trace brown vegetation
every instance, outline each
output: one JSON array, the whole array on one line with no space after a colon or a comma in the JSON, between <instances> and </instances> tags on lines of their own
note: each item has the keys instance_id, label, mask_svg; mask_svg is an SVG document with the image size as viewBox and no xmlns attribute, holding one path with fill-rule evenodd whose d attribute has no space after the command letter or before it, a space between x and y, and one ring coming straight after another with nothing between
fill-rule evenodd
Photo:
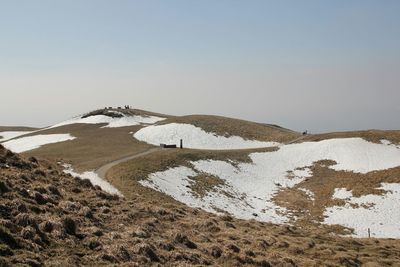
<instances>
[{"instance_id":1,"label":"brown vegetation","mask_svg":"<svg viewBox=\"0 0 400 267\"><path fill-rule=\"evenodd\" d=\"M346 266L359 266L364 263L368 266L394 266L400 262L400 243L396 240L360 239L341 238L329 235L323 228L299 228L291 226L280 226L254 221L237 220L229 216L218 216L187 207L179 203L168 202L143 194L131 195L124 200L108 194L93 186L86 180L81 180L62 173L58 166L35 158L22 158L0 147L0 266L22 265L35 266L78 266L82 265L155 266Z\"/></svg>"},{"instance_id":2,"label":"brown vegetation","mask_svg":"<svg viewBox=\"0 0 400 267\"><path fill-rule=\"evenodd\" d=\"M0 126L0 132L7 131L31 131L38 130L38 128L27 127L19 126Z\"/></svg>"}]
</instances>

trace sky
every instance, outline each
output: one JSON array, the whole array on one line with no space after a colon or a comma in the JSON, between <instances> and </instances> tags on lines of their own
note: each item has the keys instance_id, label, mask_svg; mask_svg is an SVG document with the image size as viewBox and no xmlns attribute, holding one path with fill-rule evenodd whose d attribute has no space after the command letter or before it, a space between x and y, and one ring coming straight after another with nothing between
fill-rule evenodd
<instances>
[{"instance_id":1,"label":"sky","mask_svg":"<svg viewBox=\"0 0 400 267\"><path fill-rule=\"evenodd\" d=\"M323 132L365 129L400 129L400 0L339 0L335 1L297 0L167 0L56 0L0 0L0 125L47 126L97 108L130 105L136 108L174 115L212 114L276 124L299 131Z\"/></svg>"}]
</instances>

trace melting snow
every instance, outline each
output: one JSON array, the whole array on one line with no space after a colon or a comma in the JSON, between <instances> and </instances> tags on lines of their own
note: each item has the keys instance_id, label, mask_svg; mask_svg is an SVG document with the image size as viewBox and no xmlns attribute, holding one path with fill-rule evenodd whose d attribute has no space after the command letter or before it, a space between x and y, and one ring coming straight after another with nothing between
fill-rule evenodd
<instances>
[{"instance_id":1,"label":"melting snow","mask_svg":"<svg viewBox=\"0 0 400 267\"><path fill-rule=\"evenodd\" d=\"M98 185L103 190L111 194L115 194L121 196L123 196L122 195L119 190L115 188L115 187L105 180L99 177L96 173L92 171L88 171L83 173L78 173L73 170L72 166L68 164L64 164L63 167L65 168L64 172L68 174L70 174L75 177L78 177L82 179L89 179L93 185Z\"/></svg>"},{"instance_id":2,"label":"melting snow","mask_svg":"<svg viewBox=\"0 0 400 267\"><path fill-rule=\"evenodd\" d=\"M400 145L396 145L394 144L390 141L385 139L381 139L380 142L385 145L392 146L396 147L400 149Z\"/></svg>"},{"instance_id":3,"label":"melting snow","mask_svg":"<svg viewBox=\"0 0 400 267\"><path fill-rule=\"evenodd\" d=\"M238 218L248 219L249 218L254 218L260 220L266 220L278 223L284 222L285 220L279 217L276 211L286 212L286 209L276 206L271 203L263 203L263 199L256 199L252 200L252 203L256 203L263 204L265 211L255 217L253 213L256 211L251 205L242 199L242 191L235 189L229 182L225 181L226 185L218 186L220 187L210 192L203 198L198 198L189 188L192 182L191 177L197 176L199 173L190 168L181 166L181 167L172 168L163 172L157 172L150 175L148 179L139 182L144 186L149 187L174 197L175 199L192 207L201 208L209 212L220 213L219 209L235 215ZM219 162L221 165L226 164L224 170L232 173L233 169L232 165L224 162Z\"/></svg>"},{"instance_id":4,"label":"melting snow","mask_svg":"<svg viewBox=\"0 0 400 267\"><path fill-rule=\"evenodd\" d=\"M31 131L3 131L5 132L0 132L0 142L4 142L8 140L12 139L16 137L31 133Z\"/></svg>"},{"instance_id":5,"label":"melting snow","mask_svg":"<svg viewBox=\"0 0 400 267\"><path fill-rule=\"evenodd\" d=\"M336 206L328 208L324 214L326 217L324 223L329 224L339 224L350 228L354 228L355 235L359 237L368 237L368 227L371 231L371 236L379 238L400 238L400 184L396 183L381 183L381 189L388 191L383 195L373 195L371 194L359 197L353 197L351 192L347 191L346 195L351 195L345 206ZM359 207L353 207L349 204L355 204Z\"/></svg>"},{"instance_id":6,"label":"melting snow","mask_svg":"<svg viewBox=\"0 0 400 267\"><path fill-rule=\"evenodd\" d=\"M74 137L69 134L50 134L46 135L39 135L24 137L21 138L8 141L2 144L4 147L16 153L19 153L31 150L36 149L44 145L49 144L61 142L75 139L75 137Z\"/></svg>"},{"instance_id":7,"label":"melting snow","mask_svg":"<svg viewBox=\"0 0 400 267\"><path fill-rule=\"evenodd\" d=\"M125 116L117 118L113 118L108 116L102 115L94 115L96 116L91 116L84 118L79 117L68 120L52 126L50 128L60 127L61 126L80 123L85 124L108 124L102 128L113 128L120 127L133 126L143 124L153 124L157 122L166 119L161 117L151 116Z\"/></svg>"},{"instance_id":8,"label":"melting snow","mask_svg":"<svg viewBox=\"0 0 400 267\"><path fill-rule=\"evenodd\" d=\"M345 188L335 188L334 194L333 194L332 198L339 199L348 199L352 197L352 190L348 190Z\"/></svg>"},{"instance_id":9,"label":"melting snow","mask_svg":"<svg viewBox=\"0 0 400 267\"><path fill-rule=\"evenodd\" d=\"M307 142L298 144L282 145L278 151L270 152L253 153L249 155L253 163L246 163L232 164L224 161L206 160L191 162L193 169L182 167L173 168L163 172L158 172L151 175L142 184L167 194L182 202L195 207L200 207L206 210L216 212L223 210L239 218L263 220L278 223L289 222L290 216L283 208L276 205L272 202L272 198L280 189L292 187L312 175L309 167L319 160L331 160L338 163L329 167L333 169L365 173L400 166L400 149L392 146L371 143L360 138L348 138L346 139L332 139L315 142ZM218 177L224 181L225 185L210 193L204 198L198 198L188 187L190 177L199 173L207 173Z\"/></svg>"},{"instance_id":10,"label":"melting snow","mask_svg":"<svg viewBox=\"0 0 400 267\"><path fill-rule=\"evenodd\" d=\"M265 142L253 140L246 140L241 137L237 136L226 137L217 135L213 133L208 133L200 128L190 124L186 124L170 123L171 124L149 126L141 129L134 134L134 138L154 145L158 145L162 143L179 145L181 139L183 139L183 145L188 148L203 149L238 149L253 148L279 146L279 143L273 142Z\"/></svg>"}]
</instances>

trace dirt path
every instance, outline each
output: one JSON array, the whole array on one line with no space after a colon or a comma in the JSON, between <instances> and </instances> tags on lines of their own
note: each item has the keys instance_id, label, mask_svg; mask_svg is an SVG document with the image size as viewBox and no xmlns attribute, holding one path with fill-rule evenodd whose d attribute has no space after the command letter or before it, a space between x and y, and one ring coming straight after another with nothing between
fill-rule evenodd
<instances>
[{"instance_id":1,"label":"dirt path","mask_svg":"<svg viewBox=\"0 0 400 267\"><path fill-rule=\"evenodd\" d=\"M305 138L310 136L308 133L307 135L303 135L286 143L283 144L286 145L290 144L295 143L303 139L305 139Z\"/></svg>"},{"instance_id":2,"label":"dirt path","mask_svg":"<svg viewBox=\"0 0 400 267\"><path fill-rule=\"evenodd\" d=\"M161 150L161 148L157 147L155 147L143 152L126 157L120 159L109 163L97 169L95 172L100 178L105 179L106 179L106 175L108 171L109 170L113 167L123 162L140 157L156 152Z\"/></svg>"}]
</instances>

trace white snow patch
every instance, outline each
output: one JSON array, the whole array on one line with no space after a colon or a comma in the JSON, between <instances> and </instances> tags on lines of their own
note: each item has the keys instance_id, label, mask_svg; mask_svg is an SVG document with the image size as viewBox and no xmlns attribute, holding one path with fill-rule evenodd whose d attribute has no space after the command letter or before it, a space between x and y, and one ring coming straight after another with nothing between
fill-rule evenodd
<instances>
[{"instance_id":1,"label":"white snow patch","mask_svg":"<svg viewBox=\"0 0 400 267\"><path fill-rule=\"evenodd\" d=\"M57 124L50 127L50 128L54 128L66 125L75 124L108 124L102 128L111 128L131 126L139 125L144 124L153 124L160 121L164 120L165 118L158 117L154 116L125 116L117 118L113 118L108 116L102 115L97 115L91 116L85 118L79 117L74 118Z\"/></svg>"},{"instance_id":2,"label":"white snow patch","mask_svg":"<svg viewBox=\"0 0 400 267\"><path fill-rule=\"evenodd\" d=\"M115 194L121 196L123 196L118 189L115 188L115 187L105 180L99 177L95 172L91 171L87 171L83 173L78 173L73 170L72 166L68 164L64 164L63 167L65 168L64 173L70 174L71 175L75 177L78 177L82 179L89 179L93 185L97 185L98 186L103 190L111 194Z\"/></svg>"},{"instance_id":3,"label":"white snow patch","mask_svg":"<svg viewBox=\"0 0 400 267\"><path fill-rule=\"evenodd\" d=\"M171 124L149 126L141 129L134 134L134 137L139 140L150 144L157 145L162 143L167 144L173 144L180 145L180 139L182 139L184 147L199 149L236 149L253 148L279 146L280 144L276 142L267 142L252 140L246 140L241 137L237 136L226 137L217 135L214 133L209 133L196 126L189 124L169 123Z\"/></svg>"},{"instance_id":4,"label":"white snow patch","mask_svg":"<svg viewBox=\"0 0 400 267\"><path fill-rule=\"evenodd\" d=\"M335 188L334 194L333 194L332 198L337 199L348 199L352 197L352 190L348 190L345 188Z\"/></svg>"},{"instance_id":5,"label":"white snow patch","mask_svg":"<svg viewBox=\"0 0 400 267\"><path fill-rule=\"evenodd\" d=\"M339 224L354 229L355 236L360 237L368 237L368 227L371 231L371 236L379 238L400 238L400 184L396 183L382 183L380 188L388 192L384 195L373 195L371 194L359 197L355 197L351 196L345 206L336 206L327 208L324 214L325 218L324 223L329 224ZM349 204L356 204L360 206L354 208ZM366 207L360 205L366 205Z\"/></svg>"},{"instance_id":6,"label":"white snow patch","mask_svg":"<svg viewBox=\"0 0 400 267\"><path fill-rule=\"evenodd\" d=\"M16 138L16 137L31 133L33 131L2 131L4 132L0 132L0 142L4 142L11 139Z\"/></svg>"},{"instance_id":7,"label":"white snow patch","mask_svg":"<svg viewBox=\"0 0 400 267\"><path fill-rule=\"evenodd\" d=\"M16 153L19 153L31 150L36 149L44 145L49 144L61 142L70 140L74 140L76 138L68 134L49 134L47 135L39 135L24 137L8 141L2 144L4 147Z\"/></svg>"},{"instance_id":8,"label":"white snow patch","mask_svg":"<svg viewBox=\"0 0 400 267\"><path fill-rule=\"evenodd\" d=\"M277 223L284 223L294 216L287 213L285 209L276 205L272 201L273 196L280 190L286 188L291 188L312 175L309 167L319 160L334 160L337 164L329 167L335 170L342 170L363 173L400 166L400 149L395 147L372 143L360 138L349 138L347 139L332 139L315 142L307 142L298 144L282 145L278 151L254 153L249 155L253 163L246 163L232 164L224 161L208 160L203 160L192 162L193 168L181 167L171 169L164 172L158 172L151 175L142 184L167 194L182 202L195 207L201 207L207 210L217 212L219 208L239 218L250 219L250 218ZM205 173L216 176L224 181L225 185L216 192L211 192L205 197L200 199L187 188L191 176L195 176L198 173ZM223 191L227 192L232 196L227 198Z\"/></svg>"}]
</instances>

